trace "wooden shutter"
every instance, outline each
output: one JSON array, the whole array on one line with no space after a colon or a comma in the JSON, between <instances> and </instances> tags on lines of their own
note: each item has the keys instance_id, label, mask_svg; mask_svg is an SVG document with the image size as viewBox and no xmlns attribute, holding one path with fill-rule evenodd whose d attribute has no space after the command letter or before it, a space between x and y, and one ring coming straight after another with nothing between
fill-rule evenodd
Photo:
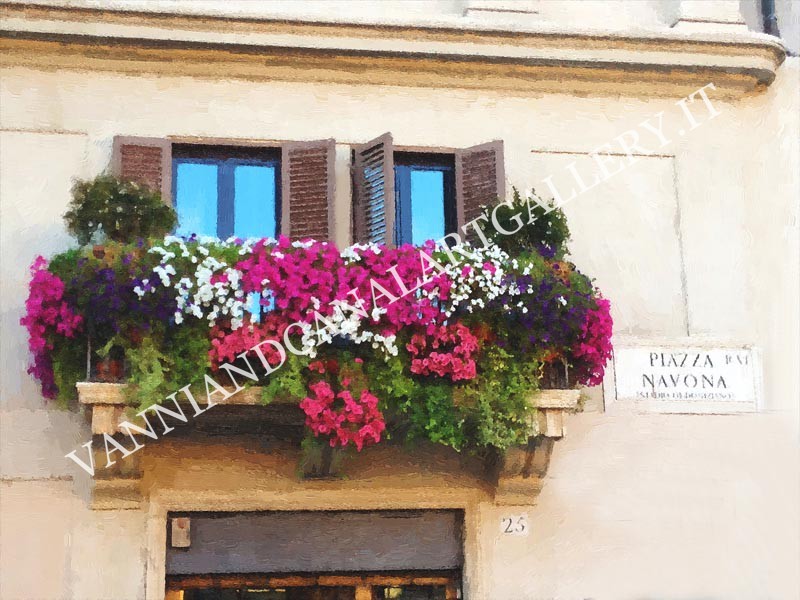
<instances>
[{"instance_id":1,"label":"wooden shutter","mask_svg":"<svg viewBox=\"0 0 800 600\"><path fill-rule=\"evenodd\" d=\"M172 182L171 177L172 145L170 140L162 138L155 138L120 136L115 136L113 145L112 171L117 177L138 182L147 186L152 190L160 193L163 201L172 205Z\"/></svg>"},{"instance_id":2,"label":"wooden shutter","mask_svg":"<svg viewBox=\"0 0 800 600\"><path fill-rule=\"evenodd\" d=\"M354 171L353 234L354 242L361 243L373 242L394 245L394 230L395 210L393 144L391 133L386 133L378 138L355 148Z\"/></svg>"},{"instance_id":3,"label":"wooden shutter","mask_svg":"<svg viewBox=\"0 0 800 600\"><path fill-rule=\"evenodd\" d=\"M494 141L480 145L458 150L455 157L456 177L457 221L459 229L466 223L470 222L481 214L484 206L491 205L505 198L505 180L503 150L503 141Z\"/></svg>"},{"instance_id":4,"label":"wooden shutter","mask_svg":"<svg viewBox=\"0 0 800 600\"><path fill-rule=\"evenodd\" d=\"M281 233L293 239L301 239L332 240L334 236L334 222L333 217L334 193L335 143L333 139L306 142L290 142L282 145L281 176Z\"/></svg>"}]
</instances>

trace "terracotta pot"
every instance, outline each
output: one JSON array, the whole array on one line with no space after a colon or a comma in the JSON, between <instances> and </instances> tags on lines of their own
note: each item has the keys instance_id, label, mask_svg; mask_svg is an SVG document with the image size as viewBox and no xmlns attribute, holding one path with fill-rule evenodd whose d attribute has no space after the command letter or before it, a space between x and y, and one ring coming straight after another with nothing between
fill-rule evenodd
<instances>
[{"instance_id":1,"label":"terracotta pot","mask_svg":"<svg viewBox=\"0 0 800 600\"><path fill-rule=\"evenodd\" d=\"M95 379L100 382L111 383L121 381L124 377L124 363L122 359L107 358L100 359L95 365Z\"/></svg>"}]
</instances>

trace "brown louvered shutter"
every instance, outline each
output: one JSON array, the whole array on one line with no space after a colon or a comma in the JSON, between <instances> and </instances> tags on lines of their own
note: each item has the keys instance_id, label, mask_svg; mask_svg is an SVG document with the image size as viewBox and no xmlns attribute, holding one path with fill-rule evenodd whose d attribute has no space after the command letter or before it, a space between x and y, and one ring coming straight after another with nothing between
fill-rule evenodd
<instances>
[{"instance_id":1,"label":"brown louvered shutter","mask_svg":"<svg viewBox=\"0 0 800 600\"><path fill-rule=\"evenodd\" d=\"M457 213L459 229L466 223L470 222L481 214L484 206L491 205L505 198L505 180L503 150L503 142L499 140L455 151L455 159L456 173L456 183Z\"/></svg>"},{"instance_id":2,"label":"brown louvered shutter","mask_svg":"<svg viewBox=\"0 0 800 600\"><path fill-rule=\"evenodd\" d=\"M354 242L361 243L373 242L393 245L395 212L393 144L391 134L387 133L377 138L355 148L354 167L353 236Z\"/></svg>"},{"instance_id":3,"label":"brown louvered shutter","mask_svg":"<svg viewBox=\"0 0 800 600\"><path fill-rule=\"evenodd\" d=\"M172 145L170 140L162 138L156 138L117 136L114 139L113 149L112 170L114 174L122 179L131 180L146 185L152 190L160 192L162 198L168 205L172 203L171 177Z\"/></svg>"},{"instance_id":4,"label":"brown louvered shutter","mask_svg":"<svg viewBox=\"0 0 800 600\"><path fill-rule=\"evenodd\" d=\"M316 141L285 143L282 147L281 172L282 200L280 233L294 239L332 240L334 236L334 190L335 144L333 139Z\"/></svg>"}]
</instances>

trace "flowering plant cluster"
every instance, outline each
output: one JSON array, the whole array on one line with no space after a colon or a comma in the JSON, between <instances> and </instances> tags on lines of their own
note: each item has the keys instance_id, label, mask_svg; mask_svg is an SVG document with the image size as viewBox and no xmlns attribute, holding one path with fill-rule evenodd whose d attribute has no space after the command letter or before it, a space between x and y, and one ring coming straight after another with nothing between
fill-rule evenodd
<instances>
[{"instance_id":1,"label":"flowering plant cluster","mask_svg":"<svg viewBox=\"0 0 800 600\"><path fill-rule=\"evenodd\" d=\"M47 261L41 256L36 258L30 269L32 277L29 288L30 292L26 302L26 314L21 320L21 324L27 328L29 336L29 346L33 360L28 372L40 381L43 397L54 399L58 391L53 372L52 350L59 337L74 338L82 324L82 317L74 312L64 300L64 282L46 269Z\"/></svg>"},{"instance_id":2,"label":"flowering plant cluster","mask_svg":"<svg viewBox=\"0 0 800 600\"><path fill-rule=\"evenodd\" d=\"M604 298L596 298L595 306L588 311L583 323L581 336L572 349L572 354L575 358L577 366L583 370L578 372L578 379L591 386L602 384L605 364L611 358L612 348L610 340L612 332L612 320L610 314L610 302Z\"/></svg>"},{"instance_id":3,"label":"flowering plant cluster","mask_svg":"<svg viewBox=\"0 0 800 600\"><path fill-rule=\"evenodd\" d=\"M357 357L351 366L340 366L339 361L332 359L325 361L318 360L308 364L308 370L323 377L308 386L310 393L300 403L300 408L306 413L306 424L314 435L328 437L331 446L353 444L359 451L366 445L378 443L385 428L384 416L378 407L378 398L369 391L364 385L363 377L359 377L358 365L364 362Z\"/></svg>"},{"instance_id":4,"label":"flowering plant cluster","mask_svg":"<svg viewBox=\"0 0 800 600\"><path fill-rule=\"evenodd\" d=\"M410 371L415 374L422 375L435 375L439 377L447 377L454 382L461 380L472 380L476 375L476 364L474 356L479 348L478 340L466 326L460 323L452 325L442 325L435 329L430 336L419 333L413 335L406 347L411 357Z\"/></svg>"},{"instance_id":5,"label":"flowering plant cluster","mask_svg":"<svg viewBox=\"0 0 800 600\"><path fill-rule=\"evenodd\" d=\"M330 243L311 240L168 238L127 244L109 242L100 255L86 248L35 261L24 325L29 329L34 373L45 396L71 400L76 382L86 378L86 352L117 346L128 361L127 377L131 402L149 406L180 388L212 376L225 385L239 385L222 366L236 365L243 374L253 370L250 360L260 361L268 377L260 382L265 402L281 394L298 400L311 435L333 446L363 448L389 437L421 438L462 449L503 448L526 439L530 393L539 386L546 365L558 361L569 365L572 384L599 384L611 351L610 305L566 257L557 240L540 247L529 241L521 248L459 244L447 247L355 245L341 251Z\"/></svg>"}]
</instances>

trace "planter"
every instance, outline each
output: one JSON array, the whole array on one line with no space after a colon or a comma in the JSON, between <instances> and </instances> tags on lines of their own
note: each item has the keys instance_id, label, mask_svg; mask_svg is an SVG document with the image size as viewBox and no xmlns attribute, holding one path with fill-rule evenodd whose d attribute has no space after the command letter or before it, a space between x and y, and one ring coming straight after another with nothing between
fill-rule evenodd
<instances>
[{"instance_id":1,"label":"planter","mask_svg":"<svg viewBox=\"0 0 800 600\"><path fill-rule=\"evenodd\" d=\"M123 348L119 346L108 346L99 350L94 350L90 341L87 352L88 352L87 358L89 362L87 376L90 381L102 383L121 383L125 382L127 375L127 364L125 358L125 352Z\"/></svg>"},{"instance_id":2,"label":"planter","mask_svg":"<svg viewBox=\"0 0 800 600\"><path fill-rule=\"evenodd\" d=\"M550 362L544 363L542 367L542 379L540 383L542 389L562 390L571 389L569 374L569 370L566 361L557 359Z\"/></svg>"},{"instance_id":3,"label":"planter","mask_svg":"<svg viewBox=\"0 0 800 600\"><path fill-rule=\"evenodd\" d=\"M105 357L96 361L94 365L94 370L93 379L98 382L109 383L119 383L125 379L125 364L123 359L119 358Z\"/></svg>"}]
</instances>

